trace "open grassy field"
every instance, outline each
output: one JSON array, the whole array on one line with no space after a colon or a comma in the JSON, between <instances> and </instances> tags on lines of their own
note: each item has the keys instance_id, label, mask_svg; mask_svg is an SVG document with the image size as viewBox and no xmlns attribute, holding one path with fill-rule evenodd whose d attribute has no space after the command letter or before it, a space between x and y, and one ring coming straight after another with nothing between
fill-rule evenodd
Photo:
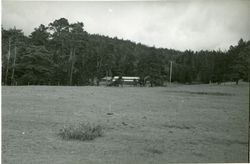
<instances>
[{"instance_id":1,"label":"open grassy field","mask_svg":"<svg viewBox=\"0 0 250 164\"><path fill-rule=\"evenodd\" d=\"M57 164L66 163L76 164L85 163L155 163L178 162L247 162L248 143L249 87L247 83L237 85L174 85L170 87L143 88L137 87L79 87L41 86L32 86L2 87L2 163L7 164L53 163ZM104 132L103 136L90 141L62 140L57 134L64 125L75 124L81 122L88 122L97 124L102 126ZM113 113L113 115L106 114Z\"/></svg>"}]
</instances>

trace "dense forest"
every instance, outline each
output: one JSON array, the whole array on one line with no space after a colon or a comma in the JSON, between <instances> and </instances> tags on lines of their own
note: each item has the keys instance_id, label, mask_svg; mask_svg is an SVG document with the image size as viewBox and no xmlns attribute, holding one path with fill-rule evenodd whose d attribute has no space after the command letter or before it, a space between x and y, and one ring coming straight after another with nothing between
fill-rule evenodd
<instances>
[{"instance_id":1,"label":"dense forest","mask_svg":"<svg viewBox=\"0 0 250 164\"><path fill-rule=\"evenodd\" d=\"M229 47L228 51L224 52L220 51L190 51L192 50L180 51L171 49L150 47L139 43L135 43L127 40L87 33L84 29L84 24L80 22L70 24L66 18L61 18L48 24L48 26L42 25L34 29L30 36L25 36L22 30L14 28L10 29L2 29L2 84L7 85L98 85L101 79L106 76L139 76L143 85L146 79L154 86L161 86L164 82L169 81L170 65L170 60L172 63L172 81L182 83L204 83L215 82L219 84L226 81L237 81L241 79L245 81L249 81L249 67L250 41L244 41L239 38L238 45Z\"/></svg>"}]
</instances>

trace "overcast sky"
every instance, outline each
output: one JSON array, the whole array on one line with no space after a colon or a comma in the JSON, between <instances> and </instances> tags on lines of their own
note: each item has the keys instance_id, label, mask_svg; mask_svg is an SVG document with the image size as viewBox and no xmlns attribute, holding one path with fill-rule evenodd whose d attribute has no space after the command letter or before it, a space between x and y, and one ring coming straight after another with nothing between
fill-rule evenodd
<instances>
[{"instance_id":1,"label":"overcast sky","mask_svg":"<svg viewBox=\"0 0 250 164\"><path fill-rule=\"evenodd\" d=\"M2 1L2 27L7 28L16 26L16 28L22 29L27 36L37 27L41 24L47 25L51 22L62 17L68 19L70 23L78 22L83 22L85 30L91 34L96 33L130 40L151 46L176 49L181 50L189 49L194 50L208 49L209 50L228 49L229 45L236 45L239 39L250 40L250 0L245 0L241 1L237 0L232 1L226 0L205 1L201 0L175 0L170 1L158 1L144 2L140 1L134 2L130 1L124 2L107 2L58 1Z\"/></svg>"}]
</instances>

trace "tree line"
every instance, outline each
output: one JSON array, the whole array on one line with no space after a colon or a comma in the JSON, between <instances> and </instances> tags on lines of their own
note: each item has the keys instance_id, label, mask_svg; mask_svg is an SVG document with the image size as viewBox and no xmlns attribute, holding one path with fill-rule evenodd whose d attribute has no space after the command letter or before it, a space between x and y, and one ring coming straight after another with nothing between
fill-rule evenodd
<instances>
[{"instance_id":1,"label":"tree line","mask_svg":"<svg viewBox=\"0 0 250 164\"><path fill-rule=\"evenodd\" d=\"M172 81L183 83L204 83L215 82L220 83L226 81L237 81L242 78L245 81L249 81L249 66L250 41L239 40L238 45L234 46L230 46L228 51L195 51L188 50L184 51L180 51L172 49L151 47L130 41L96 34L89 34L84 29L84 25L82 22L70 23L64 18L60 18L50 23L46 26L42 24L33 31L29 36L25 36L22 30L14 28L8 29L2 28L2 84L7 85L84 85L98 85L102 78L106 76L139 76L143 85L147 80L154 86L161 86L165 81L169 81L170 65L170 60L172 63Z\"/></svg>"}]
</instances>

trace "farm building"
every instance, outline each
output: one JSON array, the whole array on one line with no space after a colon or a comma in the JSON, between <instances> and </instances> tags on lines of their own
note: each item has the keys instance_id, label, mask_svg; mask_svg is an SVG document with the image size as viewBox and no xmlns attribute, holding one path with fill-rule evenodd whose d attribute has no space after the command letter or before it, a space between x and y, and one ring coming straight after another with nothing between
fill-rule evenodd
<instances>
[{"instance_id":1,"label":"farm building","mask_svg":"<svg viewBox=\"0 0 250 164\"><path fill-rule=\"evenodd\" d=\"M140 79L139 77L122 76L121 77L117 76L116 76L112 77L106 77L102 78L102 81L108 82L106 83L111 86L128 85L132 85L136 86L138 83Z\"/></svg>"},{"instance_id":2,"label":"farm building","mask_svg":"<svg viewBox=\"0 0 250 164\"><path fill-rule=\"evenodd\" d=\"M124 82L132 82L137 81L141 78L137 77L133 77L123 76L121 77ZM119 76L114 76L112 80L113 81L115 81L119 79Z\"/></svg>"}]
</instances>

